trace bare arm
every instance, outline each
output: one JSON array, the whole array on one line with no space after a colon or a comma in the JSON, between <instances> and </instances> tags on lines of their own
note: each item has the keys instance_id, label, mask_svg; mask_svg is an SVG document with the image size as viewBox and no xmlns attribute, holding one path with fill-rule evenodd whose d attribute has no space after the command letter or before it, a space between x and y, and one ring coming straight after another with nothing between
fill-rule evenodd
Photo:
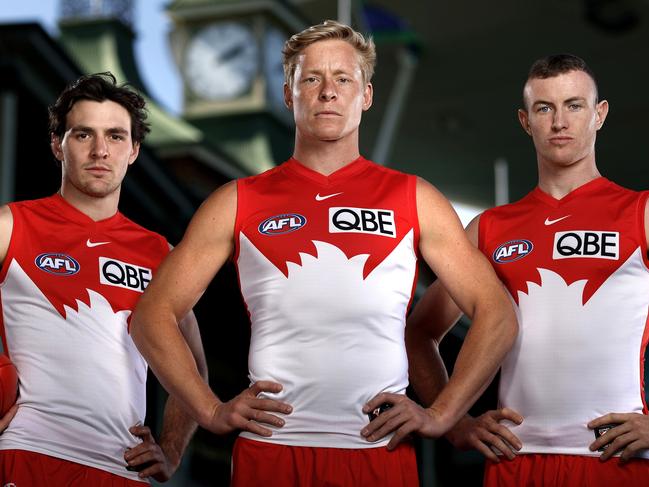
<instances>
[{"instance_id":1,"label":"bare arm","mask_svg":"<svg viewBox=\"0 0 649 487\"><path fill-rule=\"evenodd\" d=\"M410 381L422 403L428 406L432 404L448 381L447 372L439 352L439 344L445 335L461 316L462 312L438 279L426 291L413 310L408 320L406 331L406 345L408 352ZM447 434L447 438L458 448L466 450L474 448L493 461L500 461L493 451L492 447L502 452L508 459L515 458L515 451L522 447L520 440L506 427L499 423L503 420L509 420L519 424L523 419L517 412L507 408L489 411L476 419L466 414ZM478 247L479 215L468 224L466 234L473 247Z\"/></svg>"},{"instance_id":2,"label":"bare arm","mask_svg":"<svg viewBox=\"0 0 649 487\"><path fill-rule=\"evenodd\" d=\"M436 279L429 287L417 303L407 320L405 337L409 363L409 379L417 395L424 405L430 406L448 381L448 375L439 351L439 345L446 334L462 316L462 312L443 286L440 279ZM472 244L477 247L477 239L479 220L479 216L471 221L466 230L467 235Z\"/></svg>"},{"instance_id":3,"label":"bare arm","mask_svg":"<svg viewBox=\"0 0 649 487\"><path fill-rule=\"evenodd\" d=\"M162 432L157 444L148 426L137 425L130 428L130 432L134 435L141 438L142 442L126 451L124 457L129 466L139 471L139 477L145 478L150 476L161 482L168 480L178 468L185 450L197 426L196 422L187 414L176 397L170 395L167 400L164 411ZM199 372L204 381L208 382L208 370L197 321L194 313L190 311L180 322L180 331L187 342L195 361Z\"/></svg>"},{"instance_id":4,"label":"bare arm","mask_svg":"<svg viewBox=\"0 0 649 487\"><path fill-rule=\"evenodd\" d=\"M481 253L467 238L455 213L446 199L428 183L420 180L417 199L421 231L420 249L424 258L460 309L473 320L454 367L454 371L448 383L435 399L430 408L436 414L445 432L460 419L490 383L505 355L513 344L518 330L518 326L512 304L491 266ZM473 232L477 237L477 223Z\"/></svg>"},{"instance_id":5,"label":"bare arm","mask_svg":"<svg viewBox=\"0 0 649 487\"><path fill-rule=\"evenodd\" d=\"M160 445L177 467L192 436L196 429L197 425L186 413L181 407L179 401L173 396L169 396L165 406L162 431L160 438ZM208 370L197 321L194 313L190 312L180 323L181 331L187 342L194 358L199 372L204 382L208 384Z\"/></svg>"},{"instance_id":6,"label":"bare arm","mask_svg":"<svg viewBox=\"0 0 649 487\"><path fill-rule=\"evenodd\" d=\"M453 375L440 392L440 385L445 381L445 371L422 372L423 376L433 387L433 393L423 393L434 401L425 411L405 398L386 393L379 394L366 405L366 410L372 410L384 402L390 402L394 406L371 422L362 432L371 442L392 431L396 432L387 447L392 448L409 433L416 432L424 436L437 437L448 431L467 411L491 381L507 351L511 348L517 333L517 323L512 305L503 287L486 259L471 243L464 232L457 216L446 198L428 183L420 179L417 186L417 205L420 227L420 252L459 309L474 320L456 362ZM448 301L440 298L445 305L442 312L448 322L454 322L458 315ZM449 326L440 319L433 334L439 341ZM430 366L442 365L437 358L423 358L425 352L420 352L420 358Z\"/></svg>"},{"instance_id":7,"label":"bare arm","mask_svg":"<svg viewBox=\"0 0 649 487\"><path fill-rule=\"evenodd\" d=\"M131 333L135 343L164 387L201 426L216 433L227 433L235 429L243 429L265 436L270 436L271 430L262 426L258 422L282 426L283 420L264 411L290 412L290 406L270 399L256 399L261 391L278 392L282 385L266 381L260 381L227 403L223 403L211 390L200 374L190 348L179 328L178 323L194 306L215 274L232 254L234 247L234 227L237 200L236 183L232 182L215 191L199 208L189 225L183 240L168 256L162 264L137 305L131 324Z\"/></svg>"}]
</instances>

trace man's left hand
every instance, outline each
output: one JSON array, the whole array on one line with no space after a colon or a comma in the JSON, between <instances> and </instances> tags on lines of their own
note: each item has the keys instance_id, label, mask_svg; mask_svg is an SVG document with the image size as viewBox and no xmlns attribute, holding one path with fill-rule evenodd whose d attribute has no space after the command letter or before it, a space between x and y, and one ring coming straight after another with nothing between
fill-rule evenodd
<instances>
[{"instance_id":1,"label":"man's left hand","mask_svg":"<svg viewBox=\"0 0 649 487\"><path fill-rule=\"evenodd\" d=\"M387 450L392 450L411 433L416 433L424 437L439 437L445 432L440 425L440 421L435 419L435 411L430 408L423 408L403 394L385 393L380 393L367 403L363 408L363 412L367 414L385 403L391 404L391 408L381 413L374 419L361 431L361 435L369 442L377 441L394 431L393 436L387 446Z\"/></svg>"},{"instance_id":2,"label":"man's left hand","mask_svg":"<svg viewBox=\"0 0 649 487\"><path fill-rule=\"evenodd\" d=\"M179 465L171 461L160 446L156 442L151 432L150 428L146 426L137 425L130 428L129 430L133 435L142 439L142 442L126 451L124 457L130 469L137 471L140 478L153 477L156 481L163 482L168 481Z\"/></svg>"},{"instance_id":3,"label":"man's left hand","mask_svg":"<svg viewBox=\"0 0 649 487\"><path fill-rule=\"evenodd\" d=\"M601 436L589 446L590 451L595 451L608 444L608 446L600 457L600 461L605 461L612 457L617 452L622 451L620 461L623 463L631 459L637 453L641 450L649 448L649 416L637 413L610 413L589 422L587 426L591 429L608 424L616 425Z\"/></svg>"}]
</instances>

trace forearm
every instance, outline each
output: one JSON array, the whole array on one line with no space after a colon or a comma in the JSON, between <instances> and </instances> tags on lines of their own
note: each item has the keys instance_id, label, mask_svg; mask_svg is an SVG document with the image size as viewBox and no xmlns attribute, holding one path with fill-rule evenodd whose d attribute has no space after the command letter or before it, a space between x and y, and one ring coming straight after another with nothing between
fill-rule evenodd
<instances>
[{"instance_id":1,"label":"forearm","mask_svg":"<svg viewBox=\"0 0 649 487\"><path fill-rule=\"evenodd\" d=\"M451 428L459 419L463 417L493 379L503 359L513 344L516 337L518 326L511 304L507 303L500 312L482 313L477 313L469 330L455 364L453 372L446 387L441 391L431 407L437 411L443 419L447 430Z\"/></svg>"},{"instance_id":2,"label":"forearm","mask_svg":"<svg viewBox=\"0 0 649 487\"><path fill-rule=\"evenodd\" d=\"M410 381L421 403L429 407L449 380L446 368L439 351L439 344L445 335L463 314L437 279L426 291L414 308L407 321L405 337L409 363L409 373Z\"/></svg>"},{"instance_id":3,"label":"forearm","mask_svg":"<svg viewBox=\"0 0 649 487\"><path fill-rule=\"evenodd\" d=\"M175 470L179 465L183 455L191 439L197 428L197 423L186 412L182 407L178 399L173 396L169 396L166 402L164 411L162 431L160 437L159 443L167 458Z\"/></svg>"},{"instance_id":4,"label":"forearm","mask_svg":"<svg viewBox=\"0 0 649 487\"><path fill-rule=\"evenodd\" d=\"M155 305L155 298L148 299L146 295L140 300L131 323L131 334L135 344L160 382L171 396L175 396L179 407L184 407L191 418L203 426L209 424L215 410L221 403L205 381L206 371L202 377L193 354L179 327L174 315L160 306Z\"/></svg>"},{"instance_id":5,"label":"forearm","mask_svg":"<svg viewBox=\"0 0 649 487\"><path fill-rule=\"evenodd\" d=\"M439 352L438 345L432 338L421 337L414 333L406 333L406 345L408 353L409 367L409 379L422 405L430 406L441 391L448 382L448 375L443 361Z\"/></svg>"}]
</instances>

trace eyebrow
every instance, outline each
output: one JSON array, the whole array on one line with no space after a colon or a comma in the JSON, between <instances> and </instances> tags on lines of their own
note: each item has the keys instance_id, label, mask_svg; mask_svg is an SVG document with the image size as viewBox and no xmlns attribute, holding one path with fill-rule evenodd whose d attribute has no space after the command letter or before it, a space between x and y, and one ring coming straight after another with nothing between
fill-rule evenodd
<instances>
[{"instance_id":1,"label":"eyebrow","mask_svg":"<svg viewBox=\"0 0 649 487\"><path fill-rule=\"evenodd\" d=\"M567 99L562 102L562 104L568 104L576 102L585 102L587 98L581 97L572 97L568 99ZM541 100L536 100L532 105L532 106L541 105L549 105L554 106L554 103L549 101Z\"/></svg>"},{"instance_id":2,"label":"eyebrow","mask_svg":"<svg viewBox=\"0 0 649 487\"><path fill-rule=\"evenodd\" d=\"M314 74L321 75L325 72L321 69L315 68L311 69L303 70L303 74ZM333 73L334 76L342 74L349 76L353 76L352 75L349 71L342 69L336 69Z\"/></svg>"},{"instance_id":3,"label":"eyebrow","mask_svg":"<svg viewBox=\"0 0 649 487\"><path fill-rule=\"evenodd\" d=\"M69 130L72 132L91 132L93 133L97 131L93 128L88 126L78 125L70 128ZM111 127L105 131L111 134L119 134L128 135L129 131L122 127Z\"/></svg>"}]
</instances>

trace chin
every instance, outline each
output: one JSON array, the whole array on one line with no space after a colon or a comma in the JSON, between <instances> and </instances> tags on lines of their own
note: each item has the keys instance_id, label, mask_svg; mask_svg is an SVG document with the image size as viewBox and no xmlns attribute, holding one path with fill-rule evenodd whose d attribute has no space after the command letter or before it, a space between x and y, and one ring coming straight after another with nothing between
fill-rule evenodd
<instances>
[{"instance_id":1,"label":"chin","mask_svg":"<svg viewBox=\"0 0 649 487\"><path fill-rule=\"evenodd\" d=\"M83 192L87 195L96 198L102 198L107 196L113 193L117 188L111 187L107 187L104 185L100 186L96 185L89 185L83 188Z\"/></svg>"},{"instance_id":2,"label":"chin","mask_svg":"<svg viewBox=\"0 0 649 487\"><path fill-rule=\"evenodd\" d=\"M344 136L338 131L316 131L312 133L314 138L320 141L329 142L333 142L339 140Z\"/></svg>"}]
</instances>

